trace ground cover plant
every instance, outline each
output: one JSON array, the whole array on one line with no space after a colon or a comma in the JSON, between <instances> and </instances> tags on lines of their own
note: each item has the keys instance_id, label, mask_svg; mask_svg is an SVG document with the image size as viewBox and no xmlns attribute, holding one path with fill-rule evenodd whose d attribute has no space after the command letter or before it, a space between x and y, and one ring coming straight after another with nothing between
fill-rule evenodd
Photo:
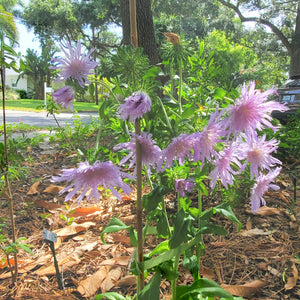
<instances>
[{"instance_id":1,"label":"ground cover plant","mask_svg":"<svg viewBox=\"0 0 300 300\"><path fill-rule=\"evenodd\" d=\"M99 126L84 144L71 138L71 134L65 142L69 145L51 156L51 170L46 162L42 178L36 178L28 191L20 187L28 199L16 212L20 217L19 222L25 221L32 213L39 222L41 232L44 226L56 233L56 250L62 246L57 269L50 265L38 268L51 260L52 254L38 255L47 249L42 237L29 237L28 241L20 246L18 238L11 242L2 234L3 268L8 267L0 275L0 279L11 278L16 284L18 272L42 277L44 281L60 282L58 297L62 297L64 293L74 293L79 297L102 299L157 299L161 298L178 299L234 299L249 298L267 285L264 278L243 274L248 283L231 285L232 279L219 268L213 268L217 273L217 277L204 270L205 257L212 256L219 263L222 257L233 254L226 248L227 254L222 252L226 235L238 235L244 242L252 236L268 236L270 241L259 239L259 247L266 247L275 260L284 258L276 256L282 248L279 243L289 241L289 249L283 248L290 257L279 266L285 269L290 264L289 269L279 272L286 292L296 287L298 259L294 251L295 247L286 235L278 237L272 230L255 230L247 219L247 230L240 233L243 225L230 206L230 193L241 192L240 186L248 190L247 199L240 203L248 208L247 214L255 216L279 215L283 219L281 212L266 206L266 193L270 188L279 191L279 184L276 180L280 173L282 162L273 156L280 142L263 132L266 128L276 131L270 116L272 110L286 111L286 107L268 98L276 89L260 91L253 82L243 84L239 90L215 88L189 90L189 79L185 80L185 73L189 69L191 83L200 78L201 69L213 68L209 61L211 56L205 57L195 68L195 57L203 53L203 43L193 54L186 51L184 42L175 37L166 44L167 59L164 64L170 79L163 87L157 78L161 71L157 66L151 67L139 48L130 47L120 48L113 61L122 76L110 79L98 79L88 75L95 65L90 53L82 53L81 43L64 49L65 59L53 59L66 85L53 93L53 101L64 107L73 108L73 85L83 85L95 79L109 91L109 97L99 105ZM9 297L19 296L26 297L30 291L30 278L20 291L14 284L11 292L4 292ZM5 188L9 187L7 158L1 161L1 174L5 180ZM278 268L269 265L261 258L259 270L274 275ZM80 281L75 267L87 251L84 264L80 271ZM89 128L79 127L76 138L88 135ZM26 261L18 261L16 256L21 248L27 252L23 256ZM44 201L45 194L61 198L55 202ZM41 153L40 162L36 165L39 169L47 156ZM115 285L123 271L127 275L121 283ZM236 262L236 266L247 265L247 254L242 263ZM41 185L46 178L48 186L41 190ZM5 141L3 157L7 157L7 146ZM12 210L12 195L7 194L8 199ZM157 89L163 89L163 97L159 97ZM10 253L15 254L14 263L9 258ZM42 212L34 210L33 206L43 208ZM13 232L14 225L12 216L10 227ZM30 246L34 242L37 247L31 251ZM92 276L84 278L87 272L91 272ZM98 240L88 235L98 235ZM90 138L97 140L92 145ZM66 137L62 127L62 137ZM104 255L107 259L99 261ZM233 268L231 276L237 271ZM74 238L74 243L67 242ZM272 249L276 243L277 250Z\"/></svg>"}]
</instances>

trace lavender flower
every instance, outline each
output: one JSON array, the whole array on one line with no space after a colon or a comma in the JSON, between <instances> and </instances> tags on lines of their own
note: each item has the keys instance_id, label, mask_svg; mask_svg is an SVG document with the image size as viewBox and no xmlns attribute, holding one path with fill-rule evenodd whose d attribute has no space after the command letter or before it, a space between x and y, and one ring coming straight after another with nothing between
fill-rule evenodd
<instances>
[{"instance_id":1,"label":"lavender flower","mask_svg":"<svg viewBox=\"0 0 300 300\"><path fill-rule=\"evenodd\" d=\"M157 165L158 165L157 170L159 171L163 171L171 166L173 162L173 160L178 159L180 165L183 165L186 157L190 159L191 157L191 150L193 149L194 143L194 135L193 135L182 134L177 137L173 139L171 143L163 150L162 149L162 154L160 159ZM162 165L165 163L165 164L163 168Z\"/></svg>"},{"instance_id":2,"label":"lavender flower","mask_svg":"<svg viewBox=\"0 0 300 300\"><path fill-rule=\"evenodd\" d=\"M69 52L68 52L62 47L61 49L66 57L62 58L52 58L53 63L57 61L58 65L52 68L57 69L61 69L60 75L62 80L67 80L65 79L71 78L75 79L81 87L84 87L85 83L91 83L87 78L90 72L90 70L95 68L98 64L98 63L90 59L90 55L94 50L89 51L87 55L81 54L81 42L78 42L77 46L74 50L71 45L72 44L68 44L68 48Z\"/></svg>"},{"instance_id":3,"label":"lavender flower","mask_svg":"<svg viewBox=\"0 0 300 300\"><path fill-rule=\"evenodd\" d=\"M224 131L219 121L223 113L219 113L217 108L215 112L211 116L208 125L204 128L202 132L198 132L194 134L194 161L200 161L204 163L205 159L209 161L211 160L211 156L215 156L216 154L214 147L217 143L219 141L220 137L224 135Z\"/></svg>"},{"instance_id":4,"label":"lavender flower","mask_svg":"<svg viewBox=\"0 0 300 300\"><path fill-rule=\"evenodd\" d=\"M185 191L190 192L191 192L195 185L193 181L194 180L188 179L190 180L181 179L177 179L175 183L175 188L177 192L178 192L181 197L185 197Z\"/></svg>"},{"instance_id":5,"label":"lavender flower","mask_svg":"<svg viewBox=\"0 0 300 300\"><path fill-rule=\"evenodd\" d=\"M130 151L128 155L123 158L120 162L121 165L125 163L130 159L131 159L129 167L132 167L136 162L136 141L140 142L141 148L142 165L147 166L149 173L152 166L153 168L160 157L161 153L161 149L157 146L155 141L152 139L152 135L148 133L142 132L141 135L135 135L129 142L120 144L115 146L114 150L126 149ZM137 172L135 168L134 174Z\"/></svg>"},{"instance_id":6,"label":"lavender flower","mask_svg":"<svg viewBox=\"0 0 300 300\"><path fill-rule=\"evenodd\" d=\"M210 186L213 190L215 186L218 179L220 179L223 186L227 189L228 184L232 185L233 183L233 175L240 173L234 170L233 171L232 165L233 163L237 165L239 167L241 167L241 164L237 158L238 155L237 150L237 145L234 143L232 143L222 151L218 154L218 156L214 162L213 163L215 166L214 170L209 174L210 179L211 178Z\"/></svg>"},{"instance_id":7,"label":"lavender flower","mask_svg":"<svg viewBox=\"0 0 300 300\"><path fill-rule=\"evenodd\" d=\"M257 179L257 181L253 187L251 193L251 207L253 212L256 212L259 208L261 204L266 206L266 203L263 197L264 193L270 188L274 190L278 190L279 186L276 185L271 183L279 174L281 170L281 168L279 167L272 171L271 171L266 175L260 174L260 175Z\"/></svg>"},{"instance_id":8,"label":"lavender flower","mask_svg":"<svg viewBox=\"0 0 300 300\"><path fill-rule=\"evenodd\" d=\"M69 86L65 86L61 88L52 93L53 101L54 101L58 104L62 106L60 107L66 108L69 106L72 111L73 111L73 101L75 97L75 93L73 89Z\"/></svg>"},{"instance_id":9,"label":"lavender flower","mask_svg":"<svg viewBox=\"0 0 300 300\"><path fill-rule=\"evenodd\" d=\"M115 187L121 188L127 194L131 193L131 188L126 184L122 181L121 177L126 178L131 178L131 176L125 173L120 171L118 167L114 165L111 161L106 162L95 162L92 166L87 162L83 162L79 163L78 168L67 169L63 169L60 176L52 176L52 182L70 181L74 182L59 192L61 193L68 192L70 193L66 196L65 201L70 200L76 193L82 189L81 193L77 199L79 203L84 197L90 188L92 189L90 194L87 197L88 201L93 197L95 201L100 200L100 195L98 191L98 185L104 186L106 188L111 190L112 194L120 200L121 200L121 195L115 189ZM74 189L69 192L69 191L70 187Z\"/></svg>"},{"instance_id":10,"label":"lavender flower","mask_svg":"<svg viewBox=\"0 0 300 300\"><path fill-rule=\"evenodd\" d=\"M126 102L121 105L120 106L118 112L120 119L125 120L129 119L129 122L133 122L138 118L142 118L144 114L145 114L150 111L152 103L151 99L150 98L146 93L142 92L133 93L133 94L124 100Z\"/></svg>"},{"instance_id":11,"label":"lavender flower","mask_svg":"<svg viewBox=\"0 0 300 300\"><path fill-rule=\"evenodd\" d=\"M246 142L241 144L239 149L240 153L240 159L247 158L242 168L245 168L248 163L250 163L250 167L251 179L254 176L258 177L259 168L266 169L270 171L273 166L277 164L282 164L281 161L272 156L271 153L275 151L278 147L279 142L274 139L270 140L271 141L266 141L266 135L259 137L254 134L250 135L244 135Z\"/></svg>"},{"instance_id":12,"label":"lavender flower","mask_svg":"<svg viewBox=\"0 0 300 300\"><path fill-rule=\"evenodd\" d=\"M257 130L261 130L265 127L272 128L275 132L275 129L271 123L272 118L270 114L273 110L284 111L289 110L286 106L275 101L267 101L269 95L276 93L275 89L270 89L262 93L260 90L255 89L255 83L253 80L247 87L244 83L241 93L241 98L236 100L236 104L228 107L227 111L231 115L222 121L222 125L231 132L235 133L244 131L248 131L253 132Z\"/></svg>"}]
</instances>

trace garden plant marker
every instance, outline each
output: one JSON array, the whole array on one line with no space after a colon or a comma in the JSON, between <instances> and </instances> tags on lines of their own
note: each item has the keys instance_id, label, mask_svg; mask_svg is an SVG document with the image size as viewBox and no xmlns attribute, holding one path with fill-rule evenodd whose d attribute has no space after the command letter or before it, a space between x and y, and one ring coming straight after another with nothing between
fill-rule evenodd
<instances>
[{"instance_id":1,"label":"garden plant marker","mask_svg":"<svg viewBox=\"0 0 300 300\"><path fill-rule=\"evenodd\" d=\"M61 277L59 271L58 263L56 257L54 245L55 242L57 242L57 235L54 233L45 229L43 229L43 236L44 240L48 243L53 255L55 269L56 271L56 275L59 288L59 289L63 290L63 285Z\"/></svg>"}]
</instances>

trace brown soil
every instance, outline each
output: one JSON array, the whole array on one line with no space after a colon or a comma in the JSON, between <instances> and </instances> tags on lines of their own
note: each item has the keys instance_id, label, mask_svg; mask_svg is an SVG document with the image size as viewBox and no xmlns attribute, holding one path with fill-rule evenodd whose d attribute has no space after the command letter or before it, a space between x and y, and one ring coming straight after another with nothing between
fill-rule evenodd
<instances>
[{"instance_id":1,"label":"brown soil","mask_svg":"<svg viewBox=\"0 0 300 300\"><path fill-rule=\"evenodd\" d=\"M116 201L109 192L102 191L102 200L98 203L89 203L83 200L79 205L75 202L64 205L64 196L58 196L59 187L55 187L50 181L52 175L57 175L61 169L76 166L75 157L66 154L60 149L51 154L41 154L41 148L31 149L30 155L34 161L26 164L31 170L25 180L13 182L12 187L17 237L27 237L26 243L32 245L33 256L20 249L18 257L19 271L17 282L13 285L8 267L3 266L0 270L0 299L94 299L94 295L107 291L116 291L125 295L135 295L135 279L130 272L130 264L134 249L126 232L106 235L106 245L100 239L101 231L115 215L126 224L134 224L135 214L134 193L131 197L125 197L122 202ZM205 246L205 253L202 259L201 275L215 281L234 294L242 296L246 299L300 299L300 288L298 280L299 258L300 254L299 223L300 212L299 207L299 196L297 192L297 203L294 202L293 185L288 170L296 168L297 164L284 167L278 184L282 187L280 191L266 193L265 198L269 208L264 208L257 214L251 213L247 199L241 199L241 205L233 210L244 227L238 233L236 225L224 218L217 217L216 222L222 223L228 231L228 236L206 236L204 240ZM59 289L55 272L52 253L49 246L43 238L43 229L56 232L58 236L55 253L59 264L63 266L63 280L64 290ZM0 217L6 217L9 226L7 198L0 194ZM192 276L182 268L178 284L191 284ZM165 279L161 284L161 298L169 299L170 284ZM145 251L153 248L157 243L155 236L149 236L145 246ZM218 204L219 200L205 199L204 208ZM166 202L170 213L174 212L174 204L171 196ZM72 224L68 226L66 221L75 216ZM11 231L3 229L10 235ZM76 208L75 212L69 213Z\"/></svg>"}]
</instances>

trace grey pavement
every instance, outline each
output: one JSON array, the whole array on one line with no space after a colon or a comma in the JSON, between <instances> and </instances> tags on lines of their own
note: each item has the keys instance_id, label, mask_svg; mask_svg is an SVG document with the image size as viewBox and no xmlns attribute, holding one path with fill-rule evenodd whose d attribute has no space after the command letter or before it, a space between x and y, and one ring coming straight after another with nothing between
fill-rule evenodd
<instances>
[{"instance_id":1,"label":"grey pavement","mask_svg":"<svg viewBox=\"0 0 300 300\"><path fill-rule=\"evenodd\" d=\"M45 127L57 127L56 121L52 115L47 116L47 112L36 112L18 111L6 110L6 123L17 123L21 122L32 126ZM92 118L98 118L98 112L87 112L85 113L79 113L75 114L71 113L62 113L54 115L59 122L62 127L67 124L71 126L77 115L83 123L87 123L91 122ZM0 114L0 124L4 123L3 122L3 113Z\"/></svg>"},{"instance_id":2,"label":"grey pavement","mask_svg":"<svg viewBox=\"0 0 300 300\"><path fill-rule=\"evenodd\" d=\"M21 122L28 125L40 127L45 129L34 132L27 132L25 135L28 137L32 137L38 134L48 134L53 132L46 128L52 127L53 131L58 128L56 121L52 115L47 115L47 112L36 112L18 111L6 110L6 123L19 123ZM69 113L64 113L56 114L55 116L61 126L69 125L72 127L74 123L72 122L79 118L80 121L84 123L88 123L92 121L92 119L98 117L98 112L86 112L84 113L75 113L77 114ZM24 133L15 133L10 137L14 138L23 135ZM3 123L3 112L0 113L0 125L4 124ZM0 143L5 138L0 133Z\"/></svg>"}]
</instances>

